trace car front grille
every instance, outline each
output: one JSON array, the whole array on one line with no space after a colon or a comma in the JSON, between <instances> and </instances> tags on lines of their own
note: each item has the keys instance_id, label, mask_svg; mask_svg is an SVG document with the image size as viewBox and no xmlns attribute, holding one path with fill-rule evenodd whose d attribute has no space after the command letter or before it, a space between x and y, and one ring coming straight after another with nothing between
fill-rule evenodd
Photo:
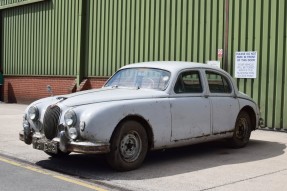
<instances>
[{"instance_id":1,"label":"car front grille","mask_svg":"<svg viewBox=\"0 0 287 191\"><path fill-rule=\"evenodd\" d=\"M57 127L59 123L59 119L61 111L59 107L55 105L52 105L48 107L45 113L43 121L43 125L44 133L47 139L51 139L50 140L57 136L58 131Z\"/></svg>"}]
</instances>

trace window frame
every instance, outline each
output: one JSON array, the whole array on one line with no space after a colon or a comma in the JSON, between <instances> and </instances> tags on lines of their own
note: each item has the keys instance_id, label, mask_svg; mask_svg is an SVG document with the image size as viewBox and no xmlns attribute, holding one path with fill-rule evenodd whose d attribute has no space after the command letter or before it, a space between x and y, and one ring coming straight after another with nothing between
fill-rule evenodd
<instances>
[{"instance_id":1,"label":"window frame","mask_svg":"<svg viewBox=\"0 0 287 191\"><path fill-rule=\"evenodd\" d=\"M197 95L195 96L201 95L205 93L205 83L204 79L202 75L202 71L200 69L196 69L197 68L193 69L188 69L182 70L177 74L175 82L174 82L172 90L175 95ZM187 72L196 72L198 73L199 81L201 88L202 89L201 92L179 92L175 91L176 85L180 77L182 80L182 74L186 73Z\"/></svg>"},{"instance_id":2,"label":"window frame","mask_svg":"<svg viewBox=\"0 0 287 191\"><path fill-rule=\"evenodd\" d=\"M219 71L216 71L211 69L208 69L204 70L205 79L206 81L206 85L208 90L208 94L214 96L214 95L227 96L233 96L234 94L234 86L230 78L230 77ZM210 72L221 76L221 78L225 79L226 82L230 89L230 92L211 92L210 90L209 81L207 76L207 72Z\"/></svg>"}]
</instances>

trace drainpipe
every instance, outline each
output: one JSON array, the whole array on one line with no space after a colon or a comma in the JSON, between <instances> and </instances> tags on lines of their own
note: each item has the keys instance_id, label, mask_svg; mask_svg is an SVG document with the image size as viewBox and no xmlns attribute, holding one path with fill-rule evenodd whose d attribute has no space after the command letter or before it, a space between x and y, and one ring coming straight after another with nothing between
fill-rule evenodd
<instances>
[{"instance_id":1,"label":"drainpipe","mask_svg":"<svg viewBox=\"0 0 287 191\"><path fill-rule=\"evenodd\" d=\"M2 32L3 28L2 23L2 12L0 9L0 68L4 69L3 68L3 58L2 60L3 56L3 54L2 56L3 52L3 39Z\"/></svg>"},{"instance_id":2,"label":"drainpipe","mask_svg":"<svg viewBox=\"0 0 287 191\"><path fill-rule=\"evenodd\" d=\"M229 0L225 0L225 19L224 36L224 40L223 57L223 69L226 71L228 71L228 41L229 25Z\"/></svg>"},{"instance_id":3,"label":"drainpipe","mask_svg":"<svg viewBox=\"0 0 287 191\"><path fill-rule=\"evenodd\" d=\"M76 78L77 84L77 86L78 88L81 82L84 78L85 74L85 60L86 62L85 56L85 52L86 48L85 43L86 37L85 39L86 26L87 22L86 20L87 4L87 0L81 0L79 1L78 20L78 37L77 41L78 46L77 53L77 75L76 73L77 80Z\"/></svg>"}]
</instances>

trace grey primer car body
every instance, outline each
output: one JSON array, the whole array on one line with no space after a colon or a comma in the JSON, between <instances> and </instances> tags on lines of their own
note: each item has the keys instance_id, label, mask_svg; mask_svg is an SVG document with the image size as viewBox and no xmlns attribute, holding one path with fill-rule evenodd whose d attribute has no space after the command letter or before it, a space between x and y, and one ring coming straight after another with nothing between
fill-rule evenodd
<instances>
[{"instance_id":1,"label":"grey primer car body","mask_svg":"<svg viewBox=\"0 0 287 191\"><path fill-rule=\"evenodd\" d=\"M86 153L106 153L109 164L115 169L121 171L132 170L139 167L145 158L147 151L152 150L183 146L222 138L226 138L233 147L243 147L248 143L251 131L258 127L261 119L258 107L252 99L238 90L231 76L225 71L205 64L185 62L148 62L144 63L132 64L122 68L112 76L102 88L79 92L67 95L49 97L36 101L28 106L25 112L23 123L23 129L20 133L20 139L27 144L32 144L33 148L41 150L54 157L66 155L71 152Z\"/></svg>"}]
</instances>

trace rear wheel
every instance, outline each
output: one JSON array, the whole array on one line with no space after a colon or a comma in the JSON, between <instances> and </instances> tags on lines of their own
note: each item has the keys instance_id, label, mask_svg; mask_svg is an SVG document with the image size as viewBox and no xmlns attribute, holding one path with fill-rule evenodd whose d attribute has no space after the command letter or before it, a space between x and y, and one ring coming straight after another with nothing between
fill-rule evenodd
<instances>
[{"instance_id":1,"label":"rear wheel","mask_svg":"<svg viewBox=\"0 0 287 191\"><path fill-rule=\"evenodd\" d=\"M121 123L117 128L114 133L111 140L111 151L107 155L107 160L111 167L116 170L121 171L126 171L133 170L137 168L141 165L145 158L148 148L148 143L147 134L144 128L140 123L136 121L131 120L127 121Z\"/></svg>"},{"instance_id":2,"label":"rear wheel","mask_svg":"<svg viewBox=\"0 0 287 191\"><path fill-rule=\"evenodd\" d=\"M252 126L250 117L248 113L244 111L240 112L237 118L234 131L233 136L230 140L231 146L234 148L241 148L245 146L246 146L249 141L251 133L251 126Z\"/></svg>"}]
</instances>

